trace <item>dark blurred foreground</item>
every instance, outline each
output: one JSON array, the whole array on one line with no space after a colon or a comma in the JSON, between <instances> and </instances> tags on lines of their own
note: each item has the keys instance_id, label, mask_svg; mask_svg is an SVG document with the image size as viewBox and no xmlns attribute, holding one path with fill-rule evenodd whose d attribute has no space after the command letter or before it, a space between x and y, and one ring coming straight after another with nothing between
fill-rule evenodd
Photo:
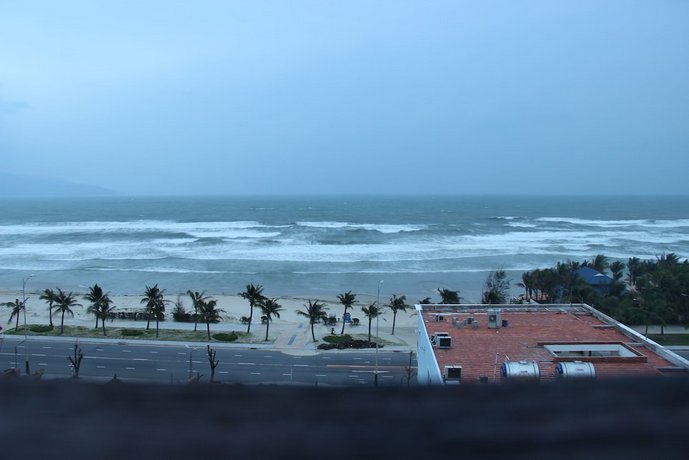
<instances>
[{"instance_id":1,"label":"dark blurred foreground","mask_svg":"<svg viewBox=\"0 0 689 460\"><path fill-rule=\"evenodd\" d=\"M260 458L305 459L407 458L430 459L472 458L557 459L601 458L610 459L656 458L662 459L689 457L689 381L683 377L647 380L601 381L531 385L479 385L443 388L397 388L339 389L266 386L188 385L95 384L67 381L4 380L0 382L0 458L214 458L251 459Z\"/></svg>"}]
</instances>

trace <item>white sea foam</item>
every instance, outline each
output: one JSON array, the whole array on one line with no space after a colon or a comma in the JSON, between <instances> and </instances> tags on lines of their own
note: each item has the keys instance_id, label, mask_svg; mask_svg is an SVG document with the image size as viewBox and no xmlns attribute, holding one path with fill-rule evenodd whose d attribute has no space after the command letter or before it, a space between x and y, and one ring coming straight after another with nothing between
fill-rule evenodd
<instances>
[{"instance_id":1,"label":"white sea foam","mask_svg":"<svg viewBox=\"0 0 689 460\"><path fill-rule=\"evenodd\" d=\"M630 227L634 226L650 228L666 228L689 227L689 219L658 220L646 219L609 220L602 219L598 220L566 217L541 217L534 220L538 222L559 223L571 224L585 226L610 227Z\"/></svg>"},{"instance_id":2,"label":"white sea foam","mask_svg":"<svg viewBox=\"0 0 689 460\"><path fill-rule=\"evenodd\" d=\"M424 225L419 225L407 224L403 225L385 224L358 224L343 222L331 222L327 221L321 222L312 222L304 221L295 223L299 226L311 228L332 229L343 229L375 231L386 234L406 232L417 232L428 227Z\"/></svg>"}]
</instances>

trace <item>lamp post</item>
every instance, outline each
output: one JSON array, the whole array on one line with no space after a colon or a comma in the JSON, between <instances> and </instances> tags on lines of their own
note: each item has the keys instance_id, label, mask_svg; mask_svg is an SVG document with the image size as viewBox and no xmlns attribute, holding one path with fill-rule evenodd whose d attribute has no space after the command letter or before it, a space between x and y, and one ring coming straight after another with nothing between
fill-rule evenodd
<instances>
[{"instance_id":1,"label":"lamp post","mask_svg":"<svg viewBox=\"0 0 689 460\"><path fill-rule=\"evenodd\" d=\"M189 345L185 344L185 346L188 350L189 348L189 362L188 379L191 380L192 376L193 369L192 368L192 360L193 348L189 347Z\"/></svg>"},{"instance_id":2,"label":"lamp post","mask_svg":"<svg viewBox=\"0 0 689 460\"><path fill-rule=\"evenodd\" d=\"M26 311L27 308L26 305L27 300L25 291L28 280L35 275L32 274L22 280L22 292L23 314L24 318L25 346L25 372L27 376L30 375L29 361L28 356L28 345Z\"/></svg>"},{"instance_id":3,"label":"lamp post","mask_svg":"<svg viewBox=\"0 0 689 460\"><path fill-rule=\"evenodd\" d=\"M376 306L377 310L376 321L376 336L375 359L374 386L378 387L378 353L379 331L380 301L380 290L382 283L383 285L383 280L380 280L377 287L377 295Z\"/></svg>"}]
</instances>

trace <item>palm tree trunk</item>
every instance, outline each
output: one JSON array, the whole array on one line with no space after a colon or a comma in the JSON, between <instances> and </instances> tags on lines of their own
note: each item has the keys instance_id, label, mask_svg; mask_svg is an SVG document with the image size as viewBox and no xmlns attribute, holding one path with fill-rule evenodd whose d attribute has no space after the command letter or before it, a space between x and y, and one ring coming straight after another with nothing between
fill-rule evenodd
<instances>
[{"instance_id":1,"label":"palm tree trunk","mask_svg":"<svg viewBox=\"0 0 689 460\"><path fill-rule=\"evenodd\" d=\"M395 331L395 327L397 311L394 311L393 314L392 335L394 335Z\"/></svg>"},{"instance_id":2,"label":"palm tree trunk","mask_svg":"<svg viewBox=\"0 0 689 460\"><path fill-rule=\"evenodd\" d=\"M248 333L249 335L251 326L253 314L253 304L250 303L250 313L247 330L247 335Z\"/></svg>"},{"instance_id":3,"label":"palm tree trunk","mask_svg":"<svg viewBox=\"0 0 689 460\"><path fill-rule=\"evenodd\" d=\"M198 308L196 304L196 302L194 302L195 313L194 314L194 324L195 322L194 328L194 332L198 331L197 330L198 316Z\"/></svg>"},{"instance_id":4,"label":"palm tree trunk","mask_svg":"<svg viewBox=\"0 0 689 460\"><path fill-rule=\"evenodd\" d=\"M150 308L147 313L147 324L146 329L148 332L150 325L150 318L151 315Z\"/></svg>"},{"instance_id":5,"label":"palm tree trunk","mask_svg":"<svg viewBox=\"0 0 689 460\"><path fill-rule=\"evenodd\" d=\"M266 334L265 341L268 341L269 327L270 321L269 318L266 322Z\"/></svg>"},{"instance_id":6,"label":"palm tree trunk","mask_svg":"<svg viewBox=\"0 0 689 460\"><path fill-rule=\"evenodd\" d=\"M370 344L371 340L371 330L372 318L369 317L368 324L368 341Z\"/></svg>"},{"instance_id":7,"label":"palm tree trunk","mask_svg":"<svg viewBox=\"0 0 689 460\"><path fill-rule=\"evenodd\" d=\"M102 320L102 327L104 336L106 336L106 333L105 322L106 321Z\"/></svg>"},{"instance_id":8,"label":"palm tree trunk","mask_svg":"<svg viewBox=\"0 0 689 460\"><path fill-rule=\"evenodd\" d=\"M315 323L311 322L311 329L313 342L317 341L316 340L315 337L314 328L314 324Z\"/></svg>"},{"instance_id":9,"label":"palm tree trunk","mask_svg":"<svg viewBox=\"0 0 689 460\"><path fill-rule=\"evenodd\" d=\"M159 324L158 315L156 312L156 338L160 337L159 336Z\"/></svg>"},{"instance_id":10,"label":"palm tree trunk","mask_svg":"<svg viewBox=\"0 0 689 460\"><path fill-rule=\"evenodd\" d=\"M343 315L342 321L342 325L341 334L339 335L343 335L344 334L345 324L345 318L347 311L347 306L345 306L345 309Z\"/></svg>"},{"instance_id":11,"label":"palm tree trunk","mask_svg":"<svg viewBox=\"0 0 689 460\"><path fill-rule=\"evenodd\" d=\"M98 325L99 319L98 315L96 313L96 318L95 329L98 329Z\"/></svg>"},{"instance_id":12,"label":"palm tree trunk","mask_svg":"<svg viewBox=\"0 0 689 460\"><path fill-rule=\"evenodd\" d=\"M62 334L64 330L64 318L65 312L63 309L61 317L61 331L60 333Z\"/></svg>"},{"instance_id":13,"label":"palm tree trunk","mask_svg":"<svg viewBox=\"0 0 689 460\"><path fill-rule=\"evenodd\" d=\"M210 329L210 321L206 321L207 329L208 340L211 340Z\"/></svg>"},{"instance_id":14,"label":"palm tree trunk","mask_svg":"<svg viewBox=\"0 0 689 460\"><path fill-rule=\"evenodd\" d=\"M52 313L53 308L52 305L49 305L49 317L50 325L51 329L53 326Z\"/></svg>"},{"instance_id":15,"label":"palm tree trunk","mask_svg":"<svg viewBox=\"0 0 689 460\"><path fill-rule=\"evenodd\" d=\"M21 315L18 313L17 312L16 319L15 332L19 331L18 330L19 316ZM11 322L11 319L10 320Z\"/></svg>"}]
</instances>

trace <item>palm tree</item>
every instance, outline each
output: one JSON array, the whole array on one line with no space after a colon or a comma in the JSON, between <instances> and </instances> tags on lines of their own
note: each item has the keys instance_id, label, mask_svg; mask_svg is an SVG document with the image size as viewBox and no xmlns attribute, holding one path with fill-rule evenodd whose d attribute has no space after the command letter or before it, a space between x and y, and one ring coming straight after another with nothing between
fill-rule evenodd
<instances>
[{"instance_id":1,"label":"palm tree","mask_svg":"<svg viewBox=\"0 0 689 460\"><path fill-rule=\"evenodd\" d=\"M16 315L16 320L15 331L19 330L18 329L18 325L20 313L25 309L25 302L17 299L13 302L6 302L1 305L8 307L12 309L10 318L7 324L10 324L12 320Z\"/></svg>"},{"instance_id":2,"label":"palm tree","mask_svg":"<svg viewBox=\"0 0 689 460\"><path fill-rule=\"evenodd\" d=\"M344 306L343 319L341 334L342 335L344 334L345 324L344 318L347 312L347 309L353 306L356 301L356 294L352 294L351 291L347 291L346 293L340 294L337 297L340 303Z\"/></svg>"},{"instance_id":3,"label":"palm tree","mask_svg":"<svg viewBox=\"0 0 689 460\"><path fill-rule=\"evenodd\" d=\"M284 308L278 303L276 298L264 298L259 305L261 309L263 315L266 319L266 336L265 341L268 341L269 325L272 320L273 315L278 318L280 317L279 312Z\"/></svg>"},{"instance_id":4,"label":"palm tree","mask_svg":"<svg viewBox=\"0 0 689 460\"><path fill-rule=\"evenodd\" d=\"M212 339L211 338L210 331L210 323L219 321L221 317L220 313L224 311L217 308L217 301L213 299L209 300L204 300L200 301L199 306L200 316L202 320L206 323L207 329L208 340Z\"/></svg>"},{"instance_id":5,"label":"palm tree","mask_svg":"<svg viewBox=\"0 0 689 460\"><path fill-rule=\"evenodd\" d=\"M608 258L605 255L599 254L594 257L593 261L583 261L582 266L591 268L601 273L605 272L609 266Z\"/></svg>"},{"instance_id":6,"label":"palm tree","mask_svg":"<svg viewBox=\"0 0 689 460\"><path fill-rule=\"evenodd\" d=\"M163 316L165 309L165 305L168 301L164 299L164 290L159 289L157 284L152 287L146 286L145 297L141 299L141 303L146 304L147 322L146 330L149 330L151 315L155 315L156 323L156 339L159 335L159 321L162 314Z\"/></svg>"},{"instance_id":7,"label":"palm tree","mask_svg":"<svg viewBox=\"0 0 689 460\"><path fill-rule=\"evenodd\" d=\"M261 304L266 298L262 295L263 287L260 285L255 286L252 284L248 284L244 292L239 293L239 295L248 301L250 305L250 314L248 320L247 335L250 331L253 315L253 310L255 306Z\"/></svg>"},{"instance_id":8,"label":"palm tree","mask_svg":"<svg viewBox=\"0 0 689 460\"><path fill-rule=\"evenodd\" d=\"M411 305L406 304L406 296L403 295L399 297L393 294L388 305L393 313L392 335L394 335L395 331L396 316L399 311L405 311Z\"/></svg>"},{"instance_id":9,"label":"palm tree","mask_svg":"<svg viewBox=\"0 0 689 460\"><path fill-rule=\"evenodd\" d=\"M459 291L455 291L444 288L438 288L438 292L441 297L441 304L459 304L460 300Z\"/></svg>"},{"instance_id":10,"label":"palm tree","mask_svg":"<svg viewBox=\"0 0 689 460\"><path fill-rule=\"evenodd\" d=\"M39 298L47 302L49 306L49 316L50 326L53 327L52 310L57 298L55 292L51 289L45 289Z\"/></svg>"},{"instance_id":11,"label":"palm tree","mask_svg":"<svg viewBox=\"0 0 689 460\"><path fill-rule=\"evenodd\" d=\"M205 302L209 297L205 295L205 291L200 293L197 291L192 292L191 290L188 290L187 293L191 299L194 307L194 331L197 331L198 315L199 310L202 302Z\"/></svg>"},{"instance_id":12,"label":"palm tree","mask_svg":"<svg viewBox=\"0 0 689 460\"><path fill-rule=\"evenodd\" d=\"M309 318L311 329L313 342L316 342L314 330L314 325L321 320L327 318L327 314L325 311L325 304L324 304L317 300L313 301L308 299L308 304L304 304L305 310L297 310L297 314Z\"/></svg>"},{"instance_id":13,"label":"palm tree","mask_svg":"<svg viewBox=\"0 0 689 460\"><path fill-rule=\"evenodd\" d=\"M377 305L375 301L369 305L361 308L361 309L364 314L368 319L368 342L371 343L371 328L372 320L380 315L381 309Z\"/></svg>"},{"instance_id":14,"label":"palm tree","mask_svg":"<svg viewBox=\"0 0 689 460\"><path fill-rule=\"evenodd\" d=\"M627 276L627 280L630 290L636 290L636 286L637 276L639 269L641 265L641 260L636 257L630 257L626 265L628 273Z\"/></svg>"},{"instance_id":15,"label":"palm tree","mask_svg":"<svg viewBox=\"0 0 689 460\"><path fill-rule=\"evenodd\" d=\"M103 319L101 309L104 302L106 305L105 311L109 311L109 306L112 302L107 293L106 295L101 288L97 283L94 286L89 288L89 294L84 295L84 299L92 303L87 309L87 313L95 315L96 319L95 327L97 330L99 319Z\"/></svg>"},{"instance_id":16,"label":"palm tree","mask_svg":"<svg viewBox=\"0 0 689 460\"><path fill-rule=\"evenodd\" d=\"M64 317L67 312L70 316L74 316L72 309L74 307L82 307L82 305L77 302L75 294L71 292L67 293L58 288L58 290L55 308L55 312L61 312L61 328L60 333L62 334L64 330Z\"/></svg>"}]
</instances>

